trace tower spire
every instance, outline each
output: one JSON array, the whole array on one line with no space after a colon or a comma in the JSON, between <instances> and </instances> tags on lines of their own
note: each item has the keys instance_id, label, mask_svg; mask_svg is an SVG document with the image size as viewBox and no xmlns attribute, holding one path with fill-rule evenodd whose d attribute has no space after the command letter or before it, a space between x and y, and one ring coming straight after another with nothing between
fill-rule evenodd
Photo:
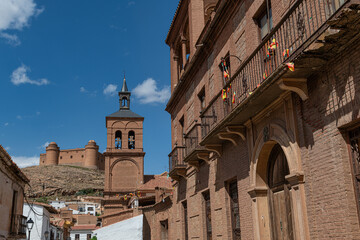
<instances>
[{"instance_id":1,"label":"tower spire","mask_svg":"<svg viewBox=\"0 0 360 240\"><path fill-rule=\"evenodd\" d=\"M124 73L123 85L121 91L122 92L128 92L127 83L126 85L125 71Z\"/></svg>"},{"instance_id":2,"label":"tower spire","mask_svg":"<svg viewBox=\"0 0 360 240\"><path fill-rule=\"evenodd\" d=\"M130 93L127 87L126 81L125 72L124 73L123 85L121 91L117 94L119 94L120 110L129 110L130 108L130 101L131 91Z\"/></svg>"}]
</instances>

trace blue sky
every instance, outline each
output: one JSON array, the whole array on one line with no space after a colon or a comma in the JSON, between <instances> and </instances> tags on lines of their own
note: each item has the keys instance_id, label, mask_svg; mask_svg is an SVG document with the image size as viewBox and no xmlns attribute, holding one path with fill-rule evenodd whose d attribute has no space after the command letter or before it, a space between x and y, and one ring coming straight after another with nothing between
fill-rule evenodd
<instances>
[{"instance_id":1,"label":"blue sky","mask_svg":"<svg viewBox=\"0 0 360 240\"><path fill-rule=\"evenodd\" d=\"M75 0L50 1L46 0L2 0L0 6L0 143L20 166L27 166L38 162L39 154L45 151L46 142L56 141L61 149L84 147L89 140L94 139L104 152L106 145L105 116L117 111L119 107L117 92L121 87L124 72L125 70L128 87L132 91L131 110L145 117L144 128L145 174L160 173L168 169L168 154L171 150L170 115L164 111L169 95L170 83L169 48L164 42L178 3L178 0L162 0L158 1L140 0Z\"/></svg>"}]
</instances>

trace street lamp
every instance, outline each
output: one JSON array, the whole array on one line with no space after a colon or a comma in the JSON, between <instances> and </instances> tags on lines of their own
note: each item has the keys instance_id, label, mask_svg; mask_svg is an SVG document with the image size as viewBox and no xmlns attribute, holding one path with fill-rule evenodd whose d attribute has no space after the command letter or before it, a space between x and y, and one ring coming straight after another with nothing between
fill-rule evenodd
<instances>
[{"instance_id":1,"label":"street lamp","mask_svg":"<svg viewBox=\"0 0 360 240\"><path fill-rule=\"evenodd\" d=\"M27 228L29 233L28 236L28 240L30 240L30 236L32 228L33 228L34 222L30 217L28 221L27 219L26 226Z\"/></svg>"},{"instance_id":2,"label":"street lamp","mask_svg":"<svg viewBox=\"0 0 360 240\"><path fill-rule=\"evenodd\" d=\"M45 239L46 240L47 240L49 235L49 231L45 231L44 235Z\"/></svg>"}]
</instances>

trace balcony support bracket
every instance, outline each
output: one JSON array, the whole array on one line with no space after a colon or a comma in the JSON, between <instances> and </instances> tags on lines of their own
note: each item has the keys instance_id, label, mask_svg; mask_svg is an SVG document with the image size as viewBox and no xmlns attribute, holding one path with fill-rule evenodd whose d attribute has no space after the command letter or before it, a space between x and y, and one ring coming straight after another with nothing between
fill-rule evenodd
<instances>
[{"instance_id":1,"label":"balcony support bracket","mask_svg":"<svg viewBox=\"0 0 360 240\"><path fill-rule=\"evenodd\" d=\"M195 172L199 172L200 165L199 161L188 161L188 164L193 167L195 167L193 168L197 171Z\"/></svg>"},{"instance_id":2,"label":"balcony support bracket","mask_svg":"<svg viewBox=\"0 0 360 240\"><path fill-rule=\"evenodd\" d=\"M226 127L226 131L229 133L235 134L241 137L244 142L246 138L246 136L245 138L246 134L246 128L245 126L237 125L239 126L235 125L231 125L233 126L228 126Z\"/></svg>"},{"instance_id":3,"label":"balcony support bracket","mask_svg":"<svg viewBox=\"0 0 360 240\"><path fill-rule=\"evenodd\" d=\"M220 156L221 158L222 154L222 145L220 144L207 144L209 145L205 145L205 148L209 151L217 153L219 157Z\"/></svg>"},{"instance_id":4,"label":"balcony support bracket","mask_svg":"<svg viewBox=\"0 0 360 240\"><path fill-rule=\"evenodd\" d=\"M237 147L237 141L236 141L238 137L238 135L236 134L225 132L222 132L218 133L218 135L219 139L223 140L227 140L233 143L235 147L236 145Z\"/></svg>"},{"instance_id":5,"label":"balcony support bracket","mask_svg":"<svg viewBox=\"0 0 360 240\"><path fill-rule=\"evenodd\" d=\"M185 179L186 179L186 168L181 168L183 169L179 169L177 172L177 174Z\"/></svg>"},{"instance_id":6,"label":"balcony support bracket","mask_svg":"<svg viewBox=\"0 0 360 240\"><path fill-rule=\"evenodd\" d=\"M307 98L308 99L307 80L306 78L282 78L276 83L278 84L280 89L292 91L298 94L304 102Z\"/></svg>"},{"instance_id":7,"label":"balcony support bracket","mask_svg":"<svg viewBox=\"0 0 360 240\"><path fill-rule=\"evenodd\" d=\"M197 158L203 160L208 164L209 164L209 153L199 152L201 153L197 153Z\"/></svg>"}]
</instances>

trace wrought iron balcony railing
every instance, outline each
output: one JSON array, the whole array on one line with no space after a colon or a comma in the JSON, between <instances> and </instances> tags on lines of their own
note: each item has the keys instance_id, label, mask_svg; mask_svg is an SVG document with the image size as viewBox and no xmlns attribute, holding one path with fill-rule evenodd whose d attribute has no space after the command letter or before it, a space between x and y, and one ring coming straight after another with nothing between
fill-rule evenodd
<instances>
[{"instance_id":1,"label":"wrought iron balcony railing","mask_svg":"<svg viewBox=\"0 0 360 240\"><path fill-rule=\"evenodd\" d=\"M25 236L26 234L26 223L27 219L25 216L18 214L14 215L13 214L11 221L11 227L10 232L11 236Z\"/></svg>"},{"instance_id":2,"label":"wrought iron balcony railing","mask_svg":"<svg viewBox=\"0 0 360 240\"><path fill-rule=\"evenodd\" d=\"M271 31L254 51L240 66L233 76L228 80L223 88L208 105L201 115L202 123L202 137L203 139L235 108L241 104L263 83L273 74L274 74L296 58L304 47L305 43L313 40L319 34L319 30L325 25L326 21L330 19L346 1L344 0L297 0L280 21Z\"/></svg>"},{"instance_id":3,"label":"wrought iron balcony railing","mask_svg":"<svg viewBox=\"0 0 360 240\"><path fill-rule=\"evenodd\" d=\"M175 146L175 147L172 151L168 156L169 156L169 172L171 172L177 167L186 167L186 162L185 164L184 159L185 147L183 146Z\"/></svg>"},{"instance_id":4,"label":"wrought iron balcony railing","mask_svg":"<svg viewBox=\"0 0 360 240\"><path fill-rule=\"evenodd\" d=\"M196 123L185 136L185 158L193 151L197 148L200 148L199 143L201 139L200 132L201 124L197 123Z\"/></svg>"}]
</instances>

